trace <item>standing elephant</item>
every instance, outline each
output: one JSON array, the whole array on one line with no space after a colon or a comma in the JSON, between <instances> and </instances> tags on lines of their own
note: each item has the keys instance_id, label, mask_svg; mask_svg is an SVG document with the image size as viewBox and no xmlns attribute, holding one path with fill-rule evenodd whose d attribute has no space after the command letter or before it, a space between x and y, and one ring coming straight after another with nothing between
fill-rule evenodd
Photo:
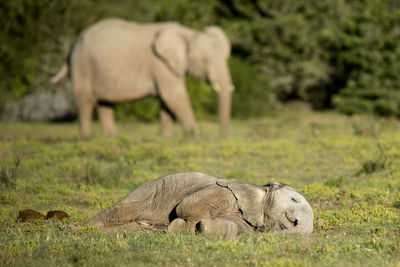
<instances>
[{"instance_id":1,"label":"standing elephant","mask_svg":"<svg viewBox=\"0 0 400 267\"><path fill-rule=\"evenodd\" d=\"M197 132L198 128L185 84L185 77L186 73L207 79L218 94L220 130L222 135L227 135L231 109L231 95L234 88L232 84L227 61L230 54L230 44L229 40L221 29L215 26L208 27L202 32L195 31L180 24L171 22L150 24L138 24L119 19L108 19L99 22L83 31L71 50L67 62L60 71L51 81L55 83L64 78L70 71L73 85L74 99L79 113L80 135L86 136L91 134L91 121L93 109L96 105L104 136L114 136L116 132L113 110L113 105L117 103L139 99L149 96L156 96L161 99L160 128L162 136L168 137L172 135L173 121L175 117L182 123L185 130L191 132Z\"/></svg>"},{"instance_id":2,"label":"standing elephant","mask_svg":"<svg viewBox=\"0 0 400 267\"><path fill-rule=\"evenodd\" d=\"M259 186L222 179L202 173L190 172L165 176L140 186L118 203L83 222L70 224L69 229L76 230L78 226L90 224L105 232L119 232L134 229L148 229L169 231L203 232L223 236L230 236L254 229L260 229L274 227L280 232L301 233L311 233L313 229L313 211L306 199L298 192L290 186L277 183L269 183L263 186Z\"/></svg>"}]
</instances>

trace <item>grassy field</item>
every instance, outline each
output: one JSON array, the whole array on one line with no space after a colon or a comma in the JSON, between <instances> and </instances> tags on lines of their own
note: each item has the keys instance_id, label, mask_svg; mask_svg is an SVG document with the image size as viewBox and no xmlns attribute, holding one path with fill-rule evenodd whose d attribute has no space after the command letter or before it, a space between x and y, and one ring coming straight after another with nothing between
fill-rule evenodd
<instances>
[{"instance_id":1,"label":"grassy field","mask_svg":"<svg viewBox=\"0 0 400 267\"><path fill-rule=\"evenodd\" d=\"M279 115L253 120L232 122L230 138L221 139L218 135L218 125L213 122L200 122L202 133L195 137L185 137L178 126L173 139L163 139L157 136L158 124L119 123L119 137L108 139L100 137L99 125L95 125L94 138L78 139L76 123L64 124L0 123L0 265L24 266L88 265L112 266L174 265L229 266L233 265L270 266L306 266L310 265L343 266L400 266L400 123L394 119L374 119L366 117L346 117L330 113L314 113L305 108L298 106L282 110ZM187 171L199 171L225 178L257 184L263 184L272 181L290 184L304 194L314 209L314 233L309 236L262 233L245 234L231 239L221 239L207 235L171 234L154 232L125 235L106 235L90 227L74 233L59 230L64 223L49 221L38 221L26 223L16 223L18 210L29 208L45 213L49 210L62 209L71 215L70 221L83 220L116 202L139 185L163 175Z\"/></svg>"}]
</instances>

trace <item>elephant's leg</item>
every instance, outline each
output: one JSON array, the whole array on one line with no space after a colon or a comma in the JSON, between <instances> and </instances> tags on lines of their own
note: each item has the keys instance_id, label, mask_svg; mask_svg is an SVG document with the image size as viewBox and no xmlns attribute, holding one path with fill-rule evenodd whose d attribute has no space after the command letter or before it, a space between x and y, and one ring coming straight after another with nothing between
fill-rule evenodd
<instances>
[{"instance_id":1,"label":"elephant's leg","mask_svg":"<svg viewBox=\"0 0 400 267\"><path fill-rule=\"evenodd\" d=\"M91 84L84 72L81 65L77 64L72 70L72 82L73 86L74 96L75 103L79 113L79 119L80 135L83 137L89 136L91 133L91 123L93 111L96 101L91 88Z\"/></svg>"},{"instance_id":2,"label":"elephant's leg","mask_svg":"<svg viewBox=\"0 0 400 267\"><path fill-rule=\"evenodd\" d=\"M114 117L114 113L113 106L109 105L98 104L97 109L98 114L102 129L103 136L112 137L116 135L116 129Z\"/></svg>"},{"instance_id":3,"label":"elephant's leg","mask_svg":"<svg viewBox=\"0 0 400 267\"><path fill-rule=\"evenodd\" d=\"M161 109L160 116L160 135L168 138L172 136L173 129L174 123L174 119L172 115L167 109L162 107Z\"/></svg>"},{"instance_id":4,"label":"elephant's leg","mask_svg":"<svg viewBox=\"0 0 400 267\"><path fill-rule=\"evenodd\" d=\"M160 95L162 100L170 111L171 111L182 124L186 132L191 133L197 133L198 129L194 114L191 103L190 104L190 99L185 87L184 82L179 80L179 82L173 81L165 83L159 84L160 90Z\"/></svg>"},{"instance_id":5,"label":"elephant's leg","mask_svg":"<svg viewBox=\"0 0 400 267\"><path fill-rule=\"evenodd\" d=\"M198 190L182 200L175 208L177 218L172 221L168 229L170 231L185 231L195 233L197 228L199 231L222 235L233 235L240 232L240 220L235 217L241 218L239 214L235 214L237 200L233 195L230 190L212 185ZM222 219L208 219L217 217ZM214 224L219 225L217 228Z\"/></svg>"},{"instance_id":6,"label":"elephant's leg","mask_svg":"<svg viewBox=\"0 0 400 267\"><path fill-rule=\"evenodd\" d=\"M138 225L143 228L146 228L146 221L147 220L137 220L141 209L141 205L135 205L135 203L118 203L104 210L92 217L84 221L71 223L66 227L70 230L73 231L77 230L80 226L90 225L99 228L100 232L101 231L111 232L113 228L117 229L121 229L124 227L121 225ZM147 228L151 228L151 224L150 226Z\"/></svg>"},{"instance_id":7,"label":"elephant's leg","mask_svg":"<svg viewBox=\"0 0 400 267\"><path fill-rule=\"evenodd\" d=\"M233 221L227 218L205 218L207 219L202 219L196 226L196 231L214 235L228 237L237 235L242 232L242 230L240 226L239 226Z\"/></svg>"},{"instance_id":8,"label":"elephant's leg","mask_svg":"<svg viewBox=\"0 0 400 267\"><path fill-rule=\"evenodd\" d=\"M192 224L180 218L177 218L173 220L168 227L168 232L190 232L195 233L195 226Z\"/></svg>"},{"instance_id":9,"label":"elephant's leg","mask_svg":"<svg viewBox=\"0 0 400 267\"><path fill-rule=\"evenodd\" d=\"M94 105L92 103L89 103L85 104L77 104L77 106L79 113L79 120L80 134L83 138L84 137L90 136L91 132L91 123Z\"/></svg>"}]
</instances>

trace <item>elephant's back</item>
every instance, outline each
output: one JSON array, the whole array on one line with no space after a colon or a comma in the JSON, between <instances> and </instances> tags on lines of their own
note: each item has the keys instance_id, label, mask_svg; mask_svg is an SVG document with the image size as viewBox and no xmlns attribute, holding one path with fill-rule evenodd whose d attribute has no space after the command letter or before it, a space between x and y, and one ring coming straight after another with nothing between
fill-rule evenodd
<instances>
[{"instance_id":1,"label":"elephant's back","mask_svg":"<svg viewBox=\"0 0 400 267\"><path fill-rule=\"evenodd\" d=\"M86 29L77 41L74 47L74 52L71 57L71 61L73 77L82 77L80 81L86 81L94 91L97 98L107 102L114 103L134 100L152 94L156 93L155 87L151 72L154 66L153 53L151 45L154 35L157 30L156 26L149 27L119 19L109 19L99 22Z\"/></svg>"},{"instance_id":2,"label":"elephant's back","mask_svg":"<svg viewBox=\"0 0 400 267\"><path fill-rule=\"evenodd\" d=\"M109 28L121 27L126 28L133 28L137 26L138 26L138 24L121 19L117 18L111 18L103 20L102 20L92 25L86 29L86 32L91 32L96 33L94 32L102 31Z\"/></svg>"},{"instance_id":3,"label":"elephant's back","mask_svg":"<svg viewBox=\"0 0 400 267\"><path fill-rule=\"evenodd\" d=\"M126 44L131 42L146 41L148 42L150 40L143 40L150 38L152 34L150 30L144 31L142 25L136 23L130 22L120 19L109 19L101 21L91 26L85 30L82 34L84 37L86 45L90 46L92 50L97 44L103 47L108 46L106 45L114 46L119 43L120 43L126 46ZM155 32L157 29L154 29ZM116 48L112 49L115 50Z\"/></svg>"},{"instance_id":4,"label":"elephant's back","mask_svg":"<svg viewBox=\"0 0 400 267\"><path fill-rule=\"evenodd\" d=\"M173 202L182 200L186 196L205 187L216 183L220 179L216 177L199 172L188 172L186 173L181 173L164 176L140 186L133 191L122 200L122 202L127 202L148 200L156 203L174 200Z\"/></svg>"},{"instance_id":5,"label":"elephant's back","mask_svg":"<svg viewBox=\"0 0 400 267\"><path fill-rule=\"evenodd\" d=\"M133 40L137 40L150 41L149 38L153 38L154 34L164 27L175 26L179 26L179 23L169 22L159 23L143 24L137 23L116 18L110 18L98 22L86 29L83 33L86 39L94 41L103 41L110 40L114 43L116 39L119 40L124 38Z\"/></svg>"}]
</instances>

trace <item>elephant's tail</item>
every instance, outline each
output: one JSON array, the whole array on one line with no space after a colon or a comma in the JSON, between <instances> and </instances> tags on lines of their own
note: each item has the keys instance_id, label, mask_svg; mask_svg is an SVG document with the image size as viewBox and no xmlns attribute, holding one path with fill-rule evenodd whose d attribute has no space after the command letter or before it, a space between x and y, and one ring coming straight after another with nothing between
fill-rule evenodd
<instances>
[{"instance_id":1,"label":"elephant's tail","mask_svg":"<svg viewBox=\"0 0 400 267\"><path fill-rule=\"evenodd\" d=\"M69 71L69 68L67 63L65 63L62 67L60 71L54 76L50 79L50 82L53 84L57 83L66 77Z\"/></svg>"}]
</instances>

